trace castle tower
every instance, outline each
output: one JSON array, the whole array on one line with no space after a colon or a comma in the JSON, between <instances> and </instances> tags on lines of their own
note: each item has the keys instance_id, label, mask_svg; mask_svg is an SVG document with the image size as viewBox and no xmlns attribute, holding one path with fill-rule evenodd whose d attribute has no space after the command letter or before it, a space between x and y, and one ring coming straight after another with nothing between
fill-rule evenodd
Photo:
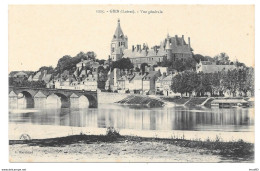
<instances>
[{"instance_id":1,"label":"castle tower","mask_svg":"<svg viewBox=\"0 0 260 171\"><path fill-rule=\"evenodd\" d=\"M167 37L165 49L167 53L167 59L171 61L172 61L172 49L170 45L170 37L168 34Z\"/></svg>"},{"instance_id":2,"label":"castle tower","mask_svg":"<svg viewBox=\"0 0 260 171\"><path fill-rule=\"evenodd\" d=\"M112 61L116 61L122 58L124 49L128 49L128 39L126 35L124 35L120 25L120 19L118 19L118 22L116 30L113 36L113 38L111 42L111 57Z\"/></svg>"}]
</instances>

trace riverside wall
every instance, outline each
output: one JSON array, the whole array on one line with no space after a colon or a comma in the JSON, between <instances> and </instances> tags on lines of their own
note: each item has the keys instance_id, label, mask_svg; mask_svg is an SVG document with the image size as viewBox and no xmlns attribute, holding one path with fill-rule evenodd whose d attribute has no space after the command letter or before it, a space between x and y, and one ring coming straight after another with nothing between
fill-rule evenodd
<instances>
[{"instance_id":1,"label":"riverside wall","mask_svg":"<svg viewBox=\"0 0 260 171\"><path fill-rule=\"evenodd\" d=\"M130 94L113 93L111 93L113 92L98 92L98 103L102 103L105 104L103 103L109 104L117 102L129 96Z\"/></svg>"}]
</instances>

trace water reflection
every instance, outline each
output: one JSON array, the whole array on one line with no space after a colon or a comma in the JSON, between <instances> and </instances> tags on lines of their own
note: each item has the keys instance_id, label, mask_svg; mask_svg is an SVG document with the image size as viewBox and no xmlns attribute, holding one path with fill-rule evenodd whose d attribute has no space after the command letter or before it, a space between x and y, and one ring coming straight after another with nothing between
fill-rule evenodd
<instances>
[{"instance_id":1,"label":"water reflection","mask_svg":"<svg viewBox=\"0 0 260 171\"><path fill-rule=\"evenodd\" d=\"M253 131L254 119L253 109L236 108L228 109L191 109L180 107L153 109L135 109L123 106L115 105L102 105L100 104L98 109L82 108L54 108L42 109L36 112L24 111L9 114L9 121L17 123L26 123L44 125L54 125L80 127L88 127L105 128L111 126L121 129L153 130L191 130L200 131L198 130L209 131L213 130L216 131Z\"/></svg>"}]
</instances>

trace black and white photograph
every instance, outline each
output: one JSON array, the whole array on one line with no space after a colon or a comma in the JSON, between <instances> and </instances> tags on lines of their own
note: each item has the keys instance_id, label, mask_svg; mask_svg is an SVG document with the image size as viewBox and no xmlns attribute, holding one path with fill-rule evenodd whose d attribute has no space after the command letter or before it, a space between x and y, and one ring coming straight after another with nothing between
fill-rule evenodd
<instances>
[{"instance_id":1,"label":"black and white photograph","mask_svg":"<svg viewBox=\"0 0 260 171\"><path fill-rule=\"evenodd\" d=\"M77 163L101 162L188 163L255 163L255 94L255 5L176 5L170 4L158 5L131 5L127 4L101 5L90 4L74 5L20 5L10 4L8 8L8 113L2 113L8 116L8 140L9 156L6 156L10 163L68 162Z\"/></svg>"}]
</instances>

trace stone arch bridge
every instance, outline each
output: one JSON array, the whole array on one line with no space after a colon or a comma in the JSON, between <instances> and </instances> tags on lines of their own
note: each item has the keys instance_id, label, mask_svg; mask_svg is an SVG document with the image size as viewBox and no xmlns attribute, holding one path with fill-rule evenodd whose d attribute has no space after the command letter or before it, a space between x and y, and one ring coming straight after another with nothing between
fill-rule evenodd
<instances>
[{"instance_id":1,"label":"stone arch bridge","mask_svg":"<svg viewBox=\"0 0 260 171\"><path fill-rule=\"evenodd\" d=\"M77 107L79 103L79 97L84 96L88 99L89 103L89 108L97 108L98 104L97 91L74 90L66 89L56 89L40 88L20 87L14 87L10 86L9 89L9 107L12 106L11 108L15 108L18 107L18 94L20 94L21 93L26 100L26 107L29 108L42 108L46 103L47 97L51 95L57 95L60 99L62 108L75 107Z\"/></svg>"}]
</instances>

